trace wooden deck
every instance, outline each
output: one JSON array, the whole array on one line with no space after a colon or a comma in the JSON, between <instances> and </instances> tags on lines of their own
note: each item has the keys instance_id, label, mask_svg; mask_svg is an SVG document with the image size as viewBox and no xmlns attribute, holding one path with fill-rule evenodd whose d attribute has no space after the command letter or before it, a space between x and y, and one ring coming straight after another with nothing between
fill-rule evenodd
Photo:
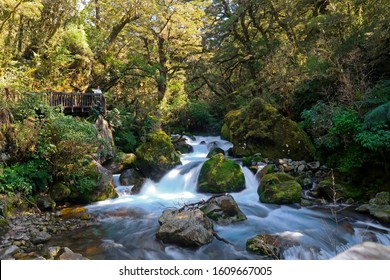
<instances>
[{"instance_id":1,"label":"wooden deck","mask_svg":"<svg viewBox=\"0 0 390 280\"><path fill-rule=\"evenodd\" d=\"M29 95L34 95L34 98L38 99L54 107L61 107L64 114L78 116L89 116L95 110L101 114L106 114L106 104L104 96L102 93L91 93L69 92L43 92L41 93L26 93L16 96L16 99L20 99Z\"/></svg>"},{"instance_id":2,"label":"wooden deck","mask_svg":"<svg viewBox=\"0 0 390 280\"><path fill-rule=\"evenodd\" d=\"M77 115L90 115L94 109L104 114L106 113L106 104L105 99L102 93L75 93L53 92L49 92L46 97L49 105L52 106L62 106L64 114Z\"/></svg>"}]
</instances>

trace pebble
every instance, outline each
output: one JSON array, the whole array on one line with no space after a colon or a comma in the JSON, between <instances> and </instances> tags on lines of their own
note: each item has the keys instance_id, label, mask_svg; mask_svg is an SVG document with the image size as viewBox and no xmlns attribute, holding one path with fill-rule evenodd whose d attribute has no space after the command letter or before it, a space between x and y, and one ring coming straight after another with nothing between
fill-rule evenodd
<instances>
[{"instance_id":1,"label":"pebble","mask_svg":"<svg viewBox=\"0 0 390 280\"><path fill-rule=\"evenodd\" d=\"M65 231L74 230L91 225L96 223L95 218L88 214L88 219L63 219L59 217L54 213L48 212L42 214L20 213L8 218L9 223L10 225L8 231L0 237L0 259L45 259L40 255L45 243L53 237L51 236ZM72 257L79 258L83 257L76 254ZM59 252L59 246L52 250ZM47 257L53 259L52 255Z\"/></svg>"}]
</instances>

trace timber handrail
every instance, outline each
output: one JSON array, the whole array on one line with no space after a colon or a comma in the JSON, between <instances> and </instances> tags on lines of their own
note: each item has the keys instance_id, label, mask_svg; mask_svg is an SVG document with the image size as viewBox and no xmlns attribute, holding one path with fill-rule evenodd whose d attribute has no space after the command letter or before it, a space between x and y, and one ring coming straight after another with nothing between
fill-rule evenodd
<instances>
[{"instance_id":1,"label":"timber handrail","mask_svg":"<svg viewBox=\"0 0 390 280\"><path fill-rule=\"evenodd\" d=\"M54 107L62 107L65 114L84 115L90 115L94 109L98 110L105 115L106 111L106 104L105 99L103 93L92 93L70 92L41 92L37 93L26 93L14 95L13 98L15 100L20 100L28 96L34 95L34 97L47 104Z\"/></svg>"}]
</instances>

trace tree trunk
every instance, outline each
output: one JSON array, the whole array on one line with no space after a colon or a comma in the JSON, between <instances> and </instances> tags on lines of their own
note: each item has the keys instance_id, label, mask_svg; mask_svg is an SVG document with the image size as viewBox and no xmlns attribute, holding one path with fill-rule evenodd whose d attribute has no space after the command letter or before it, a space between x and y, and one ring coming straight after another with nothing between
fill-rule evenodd
<instances>
[{"instance_id":1,"label":"tree trunk","mask_svg":"<svg viewBox=\"0 0 390 280\"><path fill-rule=\"evenodd\" d=\"M167 89L168 70L167 67L167 59L164 47L165 40L159 34L157 38L158 42L159 63L160 64L159 71L159 76L157 80L158 88L158 101L161 102L165 96Z\"/></svg>"}]
</instances>

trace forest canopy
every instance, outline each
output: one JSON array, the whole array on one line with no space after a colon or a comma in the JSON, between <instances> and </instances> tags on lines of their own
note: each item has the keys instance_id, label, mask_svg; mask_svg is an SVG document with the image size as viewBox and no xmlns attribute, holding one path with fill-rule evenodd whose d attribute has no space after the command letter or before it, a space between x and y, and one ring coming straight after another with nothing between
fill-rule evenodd
<instances>
[{"instance_id":1,"label":"forest canopy","mask_svg":"<svg viewBox=\"0 0 390 280\"><path fill-rule=\"evenodd\" d=\"M246 105L257 96L271 104L284 116L300 123L315 144L319 158L344 171L363 166L367 162L378 164L388 170L386 159L389 153L390 51L390 13L387 0L192 0L70 0L0 0L0 91L5 95L15 93L55 91L71 91L88 92L99 86L105 94L108 102L108 117L117 141L124 151L134 152L143 134L158 121L167 132L219 133L225 114L229 111Z\"/></svg>"}]
</instances>

